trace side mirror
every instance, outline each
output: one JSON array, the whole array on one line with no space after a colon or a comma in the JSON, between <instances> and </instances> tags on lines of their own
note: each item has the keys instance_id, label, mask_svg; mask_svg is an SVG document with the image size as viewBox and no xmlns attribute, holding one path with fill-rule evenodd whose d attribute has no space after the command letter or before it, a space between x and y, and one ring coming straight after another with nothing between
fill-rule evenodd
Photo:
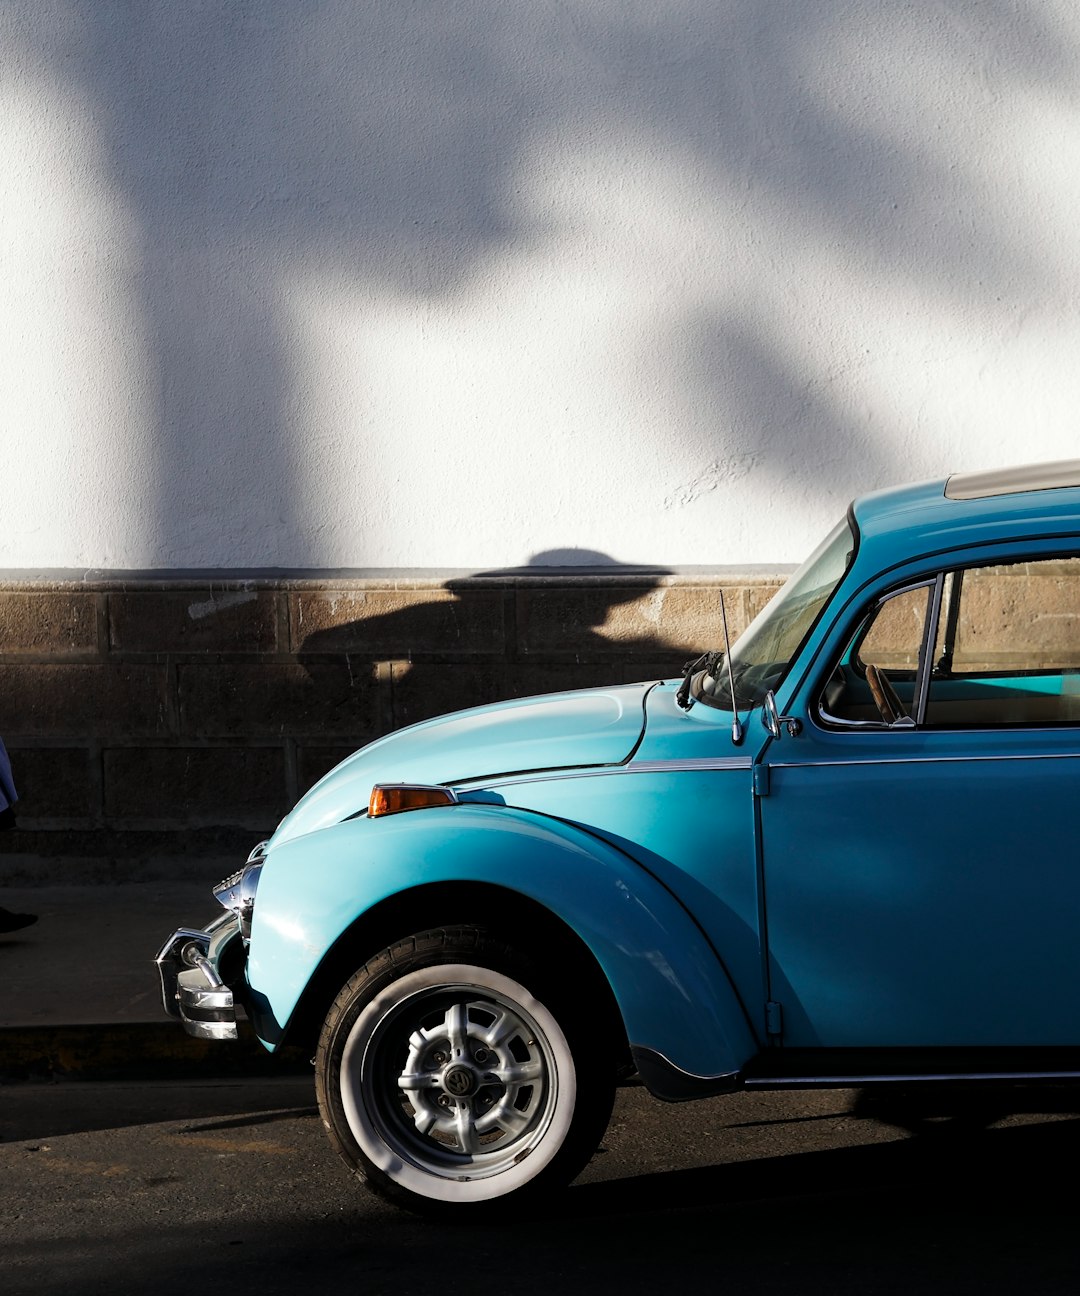
<instances>
[{"instance_id":1,"label":"side mirror","mask_svg":"<svg viewBox=\"0 0 1080 1296\"><path fill-rule=\"evenodd\" d=\"M770 689L766 694L763 702L762 715L762 721L765 727L773 738L780 739L782 735L782 725L790 737L796 737L801 731L802 726L800 720L793 716L783 716L779 715L773 691Z\"/></svg>"}]
</instances>

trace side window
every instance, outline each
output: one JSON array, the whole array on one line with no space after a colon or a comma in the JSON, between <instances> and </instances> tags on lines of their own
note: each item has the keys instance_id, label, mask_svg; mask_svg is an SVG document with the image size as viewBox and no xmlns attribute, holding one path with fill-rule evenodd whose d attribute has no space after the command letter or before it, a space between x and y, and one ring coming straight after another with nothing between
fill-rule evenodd
<instances>
[{"instance_id":1,"label":"side window","mask_svg":"<svg viewBox=\"0 0 1080 1296\"><path fill-rule=\"evenodd\" d=\"M1080 558L1065 558L977 568L953 573L946 583L935 641L934 666L929 685L925 722L930 727L968 727L1080 722Z\"/></svg>"},{"instance_id":2,"label":"side window","mask_svg":"<svg viewBox=\"0 0 1080 1296\"><path fill-rule=\"evenodd\" d=\"M824 720L847 724L912 722L915 714L919 666L924 647L933 588L932 584L924 584L894 593L874 607L859 627L832 676L822 698L821 708Z\"/></svg>"},{"instance_id":3,"label":"side window","mask_svg":"<svg viewBox=\"0 0 1080 1296\"><path fill-rule=\"evenodd\" d=\"M914 675L918 668L921 650L925 634L929 588L919 587L899 593L882 603L872 618L864 635L855 643L855 663L865 671L865 667L871 664L894 673Z\"/></svg>"},{"instance_id":4,"label":"side window","mask_svg":"<svg viewBox=\"0 0 1080 1296\"><path fill-rule=\"evenodd\" d=\"M938 578L893 593L873 606L855 632L822 693L820 709L824 723L847 727L891 725L945 729L1080 723L1080 556L953 570Z\"/></svg>"}]
</instances>

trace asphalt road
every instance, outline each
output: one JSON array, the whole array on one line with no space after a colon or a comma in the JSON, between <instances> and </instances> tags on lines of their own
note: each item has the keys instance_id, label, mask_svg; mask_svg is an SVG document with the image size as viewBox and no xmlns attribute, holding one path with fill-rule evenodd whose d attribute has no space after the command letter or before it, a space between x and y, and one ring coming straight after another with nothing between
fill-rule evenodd
<instances>
[{"instance_id":1,"label":"asphalt road","mask_svg":"<svg viewBox=\"0 0 1080 1296\"><path fill-rule=\"evenodd\" d=\"M165 1296L325 1293L514 1296L527 1293L657 1293L672 1290L783 1294L1075 1293L1080 1283L1080 1250L1072 1172L1080 1149L1080 1096L1050 1093L1002 1106L958 1098L952 1116L838 1090L809 1094L745 1094L670 1108L638 1089L623 1090L603 1150L549 1213L476 1226L433 1223L385 1206L352 1180L327 1143L315 1113L312 1083L307 1077L253 1082L20 1084L0 1087L0 1292L7 1296L144 1292Z\"/></svg>"}]
</instances>

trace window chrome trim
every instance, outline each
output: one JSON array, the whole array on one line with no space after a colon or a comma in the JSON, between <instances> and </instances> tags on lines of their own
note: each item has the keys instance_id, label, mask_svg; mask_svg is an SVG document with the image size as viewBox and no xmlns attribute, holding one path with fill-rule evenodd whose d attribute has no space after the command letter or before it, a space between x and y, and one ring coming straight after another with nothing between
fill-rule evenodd
<instances>
[{"instance_id":1,"label":"window chrome trim","mask_svg":"<svg viewBox=\"0 0 1080 1296\"><path fill-rule=\"evenodd\" d=\"M849 650L860 666L865 667L866 663L862 659L860 654L863 642L869 633L878 614L887 604L896 598L921 589L931 590L942 574L937 574L920 578L890 589L878 596L864 613L861 624L850 642Z\"/></svg>"},{"instance_id":2,"label":"window chrome trim","mask_svg":"<svg viewBox=\"0 0 1080 1296\"><path fill-rule=\"evenodd\" d=\"M915 675L916 688L912 699L914 713L918 716L924 676L930 674L924 670L936 638L936 621L939 613L944 572L932 576L922 577L882 593L865 610L843 652L850 655L855 673L865 666L860 654L862 645L882 608L896 598L924 588L928 592L926 617ZM810 713L814 726L829 731L870 731L876 733L917 728L919 721L913 716L902 716L892 725L881 719L861 720L836 716L826 709L824 691L839 665L839 659L819 693Z\"/></svg>"},{"instance_id":3,"label":"window chrome trim","mask_svg":"<svg viewBox=\"0 0 1080 1296\"><path fill-rule=\"evenodd\" d=\"M926 621L917 669L915 693L913 699L913 719L916 726L920 727L924 724L931 680L933 672L933 654L938 632L938 624L942 605L945 576L944 572L939 571L933 585L932 593L928 602Z\"/></svg>"},{"instance_id":4,"label":"window chrome trim","mask_svg":"<svg viewBox=\"0 0 1080 1296\"><path fill-rule=\"evenodd\" d=\"M894 731L898 728L913 728L913 725L903 726L891 725L883 720L862 720L846 719L832 715L819 705L815 719L819 728L826 729L830 731L868 731L879 733Z\"/></svg>"}]
</instances>

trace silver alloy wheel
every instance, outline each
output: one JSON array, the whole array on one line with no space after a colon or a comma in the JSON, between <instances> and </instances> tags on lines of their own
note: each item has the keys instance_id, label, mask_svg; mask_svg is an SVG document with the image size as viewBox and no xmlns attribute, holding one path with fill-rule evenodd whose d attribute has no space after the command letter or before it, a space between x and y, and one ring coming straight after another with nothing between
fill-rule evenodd
<instances>
[{"instance_id":1,"label":"silver alloy wheel","mask_svg":"<svg viewBox=\"0 0 1080 1296\"><path fill-rule=\"evenodd\" d=\"M388 985L365 1006L352 1026L342 1055L340 1078L342 1107L350 1129L364 1155L387 1176L407 1190L441 1201L478 1201L506 1194L535 1178L561 1149L571 1124L576 1096L576 1072L566 1037L551 1013L521 984L488 968L467 965L439 965L415 971Z\"/></svg>"}]
</instances>

